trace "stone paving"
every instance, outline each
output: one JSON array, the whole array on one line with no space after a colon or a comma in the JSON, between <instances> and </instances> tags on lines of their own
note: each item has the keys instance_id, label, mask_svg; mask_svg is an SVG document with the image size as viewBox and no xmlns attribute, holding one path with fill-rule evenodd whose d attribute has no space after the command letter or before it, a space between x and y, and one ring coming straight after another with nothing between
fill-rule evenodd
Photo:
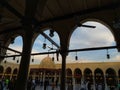
<instances>
[{"instance_id":1,"label":"stone paving","mask_svg":"<svg viewBox=\"0 0 120 90\"><path fill-rule=\"evenodd\" d=\"M60 87L56 87L58 88L55 87L54 89L51 88L53 87L49 86L45 89L47 90L60 90ZM36 89L34 90L44 90L44 87L42 86L36 86ZM74 90L81 90L79 85L75 85L73 88L73 89ZM72 89L68 89L66 85L66 90L72 90ZM104 89L107 90L111 90L108 88ZM115 89L113 90L120 90L117 88ZM94 90L96 89L91 89Z\"/></svg>"},{"instance_id":2,"label":"stone paving","mask_svg":"<svg viewBox=\"0 0 120 90\"><path fill-rule=\"evenodd\" d=\"M54 89L52 89L52 86L49 86L45 89L48 90L60 90L60 89L59 85L58 87L54 87ZM42 86L38 85L38 87L37 85L35 90L44 90L44 86ZM80 88L77 84L74 88L74 90L80 90ZM66 90L69 90L67 88L69 87L66 86Z\"/></svg>"},{"instance_id":3,"label":"stone paving","mask_svg":"<svg viewBox=\"0 0 120 90\"><path fill-rule=\"evenodd\" d=\"M45 89L47 90L60 90L60 88L58 86L56 89L56 87L53 89L51 88L53 87L49 86ZM44 87L42 86L36 86L36 89L34 90L44 90Z\"/></svg>"}]
</instances>

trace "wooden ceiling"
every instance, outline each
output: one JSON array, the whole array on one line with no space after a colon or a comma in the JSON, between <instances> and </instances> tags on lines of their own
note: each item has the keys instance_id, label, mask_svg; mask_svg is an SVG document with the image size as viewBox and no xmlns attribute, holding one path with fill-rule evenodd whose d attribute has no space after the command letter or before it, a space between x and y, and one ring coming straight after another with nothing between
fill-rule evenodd
<instances>
[{"instance_id":1,"label":"wooden ceiling","mask_svg":"<svg viewBox=\"0 0 120 90\"><path fill-rule=\"evenodd\" d=\"M93 14L96 16L99 14L94 14L95 13L103 11L116 11L115 12L114 16L116 13L119 17L120 13L119 11L120 9L120 0L46 0L46 3L45 0L38 0L37 9L34 11L35 15L32 21L32 23L35 27L44 26L44 25L53 23L55 24L60 21L67 21L68 19L72 19L76 17L83 17L87 15ZM1 38L0 40L7 37L8 35L5 33L10 33L19 29L22 29L22 22L25 17L26 3L27 0L0 0L0 38ZM108 14L105 14L105 18L106 16L107 15L108 19L112 20L111 19L110 15ZM112 34L114 34L115 32L116 36L115 38L118 38L119 36L117 32L116 31ZM101 15L105 13L103 12L98 16L101 16L104 20L104 14L103 16ZM119 39L117 39L116 40L119 44ZM62 33L65 33L63 30ZM28 1L28 3L30 3L29 0ZM30 0L31 2L32 4L32 0ZM69 25L70 27L70 22ZM66 33L68 33L67 31Z\"/></svg>"}]
</instances>

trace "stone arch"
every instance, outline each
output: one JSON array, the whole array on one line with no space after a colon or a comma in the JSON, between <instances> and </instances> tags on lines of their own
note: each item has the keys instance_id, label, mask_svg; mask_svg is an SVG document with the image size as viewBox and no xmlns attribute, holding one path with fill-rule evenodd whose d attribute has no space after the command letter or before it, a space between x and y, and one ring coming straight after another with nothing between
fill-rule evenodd
<instances>
[{"instance_id":1,"label":"stone arch","mask_svg":"<svg viewBox=\"0 0 120 90\"><path fill-rule=\"evenodd\" d=\"M16 67L13 71L12 78L15 79L16 79L18 73L18 69Z\"/></svg>"},{"instance_id":2,"label":"stone arch","mask_svg":"<svg viewBox=\"0 0 120 90\"><path fill-rule=\"evenodd\" d=\"M0 78L2 78L4 70L4 68L1 64L0 66Z\"/></svg>"},{"instance_id":3,"label":"stone arch","mask_svg":"<svg viewBox=\"0 0 120 90\"><path fill-rule=\"evenodd\" d=\"M90 21L99 23L107 28L108 28L108 29L114 38L115 40L115 36L114 33L112 29L105 21L101 20L98 18L99 19L95 18L85 18L81 20L80 23L84 24L86 22ZM73 29L71 29L69 40L70 43L70 40L72 36L72 35L76 29L77 27L77 25L75 24ZM95 25L90 25L93 26Z\"/></svg>"},{"instance_id":4,"label":"stone arch","mask_svg":"<svg viewBox=\"0 0 120 90\"><path fill-rule=\"evenodd\" d=\"M117 85L117 78L115 70L112 68L108 68L106 71L106 81L107 85L111 88L115 88Z\"/></svg>"},{"instance_id":5,"label":"stone arch","mask_svg":"<svg viewBox=\"0 0 120 90\"><path fill-rule=\"evenodd\" d=\"M8 47L12 49L16 49L14 50L19 51L19 53L17 53L18 54L20 54L20 52L22 53L23 39L23 37L19 35L18 37L17 35L13 37L13 43L9 43L9 46ZM9 58L9 62L10 62L14 63L12 62L17 63L19 62L19 57L20 59L21 55L19 56L15 56L13 55L16 55L16 53L16 52L11 51L7 50L7 53L11 53L10 54L14 56L12 57L11 58L10 60ZM19 47L18 45L19 43ZM16 59L17 59L17 60L16 61Z\"/></svg>"},{"instance_id":6,"label":"stone arch","mask_svg":"<svg viewBox=\"0 0 120 90\"><path fill-rule=\"evenodd\" d=\"M90 83L93 83L93 79L92 70L90 68L86 68L84 71L84 80L87 81L85 82L90 81Z\"/></svg>"},{"instance_id":7,"label":"stone arch","mask_svg":"<svg viewBox=\"0 0 120 90\"><path fill-rule=\"evenodd\" d=\"M77 68L74 70L74 75L76 85L77 84L81 84L82 72L79 68Z\"/></svg>"},{"instance_id":8,"label":"stone arch","mask_svg":"<svg viewBox=\"0 0 120 90\"><path fill-rule=\"evenodd\" d=\"M5 71L5 76L3 77L10 79L11 75L12 69L11 67L7 67Z\"/></svg>"},{"instance_id":9,"label":"stone arch","mask_svg":"<svg viewBox=\"0 0 120 90\"><path fill-rule=\"evenodd\" d=\"M83 20L82 19L81 23L86 23L84 22L90 21L97 22L103 25L108 28L111 32L114 37L114 35L112 29L107 23L107 22L104 21L99 19L100 18L87 18ZM94 26L94 25L93 24L93 26Z\"/></svg>"},{"instance_id":10,"label":"stone arch","mask_svg":"<svg viewBox=\"0 0 120 90\"><path fill-rule=\"evenodd\" d=\"M104 76L102 69L98 68L96 68L94 72L95 82L96 87L95 85L96 89L97 90L99 85L100 86L102 87L102 90L104 90L105 87Z\"/></svg>"},{"instance_id":11,"label":"stone arch","mask_svg":"<svg viewBox=\"0 0 120 90\"><path fill-rule=\"evenodd\" d=\"M67 68L66 71L67 76L71 76L72 74L72 70L69 68Z\"/></svg>"},{"instance_id":12,"label":"stone arch","mask_svg":"<svg viewBox=\"0 0 120 90\"><path fill-rule=\"evenodd\" d=\"M53 29L55 28L46 28L42 29L42 31L37 31L41 33L34 34L33 42L32 51L33 52L34 52L38 53L39 51L44 52L49 52L47 51L52 49L51 48L55 49L56 50L59 48L55 46L53 42L49 42L52 41L57 42L57 43L59 47L60 41L59 35L56 31L56 30ZM50 30L53 30L54 32L54 36L52 37L49 36L50 32ZM42 57L46 57L44 55L37 56L33 55L35 56L33 57L40 58L40 56ZM49 54L50 57L54 57L54 60L56 60L54 56L56 55L52 54ZM46 44L46 48L43 48L43 44ZM34 49L36 51L33 51L33 47ZM58 41L53 41L56 40ZM48 40L47 38L48 36Z\"/></svg>"},{"instance_id":13,"label":"stone arch","mask_svg":"<svg viewBox=\"0 0 120 90\"><path fill-rule=\"evenodd\" d=\"M9 44L14 44L14 40L18 37L21 36L23 41L23 34L17 33L11 34L10 32L10 36L9 33L7 37L6 36L6 41L3 45L2 43L0 44L6 47L9 47L11 45ZM1 48L1 54L4 55L7 53L7 49ZM1 58L3 60L6 58Z\"/></svg>"},{"instance_id":14,"label":"stone arch","mask_svg":"<svg viewBox=\"0 0 120 90\"><path fill-rule=\"evenodd\" d=\"M72 83L72 70L69 68L67 68L66 71L66 77L67 83Z\"/></svg>"}]
</instances>

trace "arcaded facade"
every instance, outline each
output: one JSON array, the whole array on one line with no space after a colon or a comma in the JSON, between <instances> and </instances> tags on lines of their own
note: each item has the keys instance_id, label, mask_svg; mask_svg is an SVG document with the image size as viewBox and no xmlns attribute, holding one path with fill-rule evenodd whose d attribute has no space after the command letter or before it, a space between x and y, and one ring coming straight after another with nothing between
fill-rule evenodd
<instances>
[{"instance_id":1,"label":"arcaded facade","mask_svg":"<svg viewBox=\"0 0 120 90\"><path fill-rule=\"evenodd\" d=\"M82 83L83 82L90 81L90 82L93 86L95 88L100 84L102 85L103 89L111 87L117 88L120 81L120 62L95 62L91 63L67 63L66 68L66 83L67 85L70 81L75 87L75 85L79 87ZM57 80L60 85L61 66L61 64L55 64L49 56L47 57L46 57L39 63L41 64L31 65L30 64L29 73L29 78L30 78L44 82L45 79L49 79L49 81L55 81ZM6 62L7 63L2 62L0 66L0 78L7 78L11 79L12 78L16 78L19 68L19 64L15 64Z\"/></svg>"}]
</instances>

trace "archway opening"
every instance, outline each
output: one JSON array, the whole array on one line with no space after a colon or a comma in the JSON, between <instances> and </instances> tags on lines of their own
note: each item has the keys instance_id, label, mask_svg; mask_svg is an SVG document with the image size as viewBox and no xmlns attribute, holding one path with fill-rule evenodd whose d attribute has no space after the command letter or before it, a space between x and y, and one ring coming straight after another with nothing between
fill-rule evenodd
<instances>
[{"instance_id":1,"label":"archway opening","mask_svg":"<svg viewBox=\"0 0 120 90\"><path fill-rule=\"evenodd\" d=\"M116 88L117 86L117 80L116 76L117 78L115 70L111 68L108 68L106 71L106 82L108 86L110 89L111 90Z\"/></svg>"},{"instance_id":2,"label":"archway opening","mask_svg":"<svg viewBox=\"0 0 120 90\"><path fill-rule=\"evenodd\" d=\"M104 75L102 70L98 68L94 71L94 73L95 77L94 75L95 79L95 86L96 90L98 90L98 88L102 88L100 89L104 90L105 88Z\"/></svg>"},{"instance_id":3,"label":"archway opening","mask_svg":"<svg viewBox=\"0 0 120 90\"><path fill-rule=\"evenodd\" d=\"M20 52L21 54L22 50L23 44L22 36L18 36L14 38L12 42L12 43L9 44L8 48L13 49L11 50L15 50L15 51L7 50L6 55L11 56L13 55L13 57L11 57L5 58L6 61L10 63L15 63L19 64L21 59ZM17 52L15 52L16 50ZM18 51L19 53L17 53ZM18 55L18 56L17 57L17 55Z\"/></svg>"},{"instance_id":4,"label":"archway opening","mask_svg":"<svg viewBox=\"0 0 120 90\"><path fill-rule=\"evenodd\" d=\"M49 52L55 51L59 48L57 47L60 46L60 42L59 37L57 33L57 32L54 31L53 33L55 34L52 36L50 34L50 30L52 29L47 29L45 30L44 31L44 32L38 35L37 36L34 42L32 50L32 53L36 53ZM56 54L39 54L37 55L32 55L31 58L34 58L35 61L30 63L32 64L36 64L40 63L43 58L47 56L51 57L52 59L55 63L59 63L61 60L60 59L58 60L56 56Z\"/></svg>"},{"instance_id":5,"label":"archway opening","mask_svg":"<svg viewBox=\"0 0 120 90\"><path fill-rule=\"evenodd\" d=\"M73 62L71 63L76 62L119 62L118 59L119 55L120 56L116 48L111 49L103 48L105 49L101 49L99 50L95 48L99 48L112 46L116 46L116 43L112 34L109 29L109 28L106 27L106 26L99 22L93 21L87 21L82 24L93 26L96 26L96 28L79 27L76 28L72 34L71 38L70 39L70 45L69 49L71 50L72 48L72 50L76 49L76 52L73 52L69 53L68 60L67 62ZM77 55L77 59L76 57Z\"/></svg>"},{"instance_id":6,"label":"archway opening","mask_svg":"<svg viewBox=\"0 0 120 90\"><path fill-rule=\"evenodd\" d=\"M67 84L72 84L73 80L72 79L72 70L69 68L67 68L66 71L66 80Z\"/></svg>"},{"instance_id":7,"label":"archway opening","mask_svg":"<svg viewBox=\"0 0 120 90\"><path fill-rule=\"evenodd\" d=\"M13 71L12 77L15 81L17 79L18 69L16 67Z\"/></svg>"},{"instance_id":8,"label":"archway opening","mask_svg":"<svg viewBox=\"0 0 120 90\"><path fill-rule=\"evenodd\" d=\"M11 71L12 71L11 67L7 67L5 71L4 78L6 79L10 79L11 77L11 73L12 75Z\"/></svg>"},{"instance_id":9,"label":"archway opening","mask_svg":"<svg viewBox=\"0 0 120 90\"><path fill-rule=\"evenodd\" d=\"M81 84L82 73L80 69L78 68L77 67L74 71L75 84Z\"/></svg>"}]
</instances>

